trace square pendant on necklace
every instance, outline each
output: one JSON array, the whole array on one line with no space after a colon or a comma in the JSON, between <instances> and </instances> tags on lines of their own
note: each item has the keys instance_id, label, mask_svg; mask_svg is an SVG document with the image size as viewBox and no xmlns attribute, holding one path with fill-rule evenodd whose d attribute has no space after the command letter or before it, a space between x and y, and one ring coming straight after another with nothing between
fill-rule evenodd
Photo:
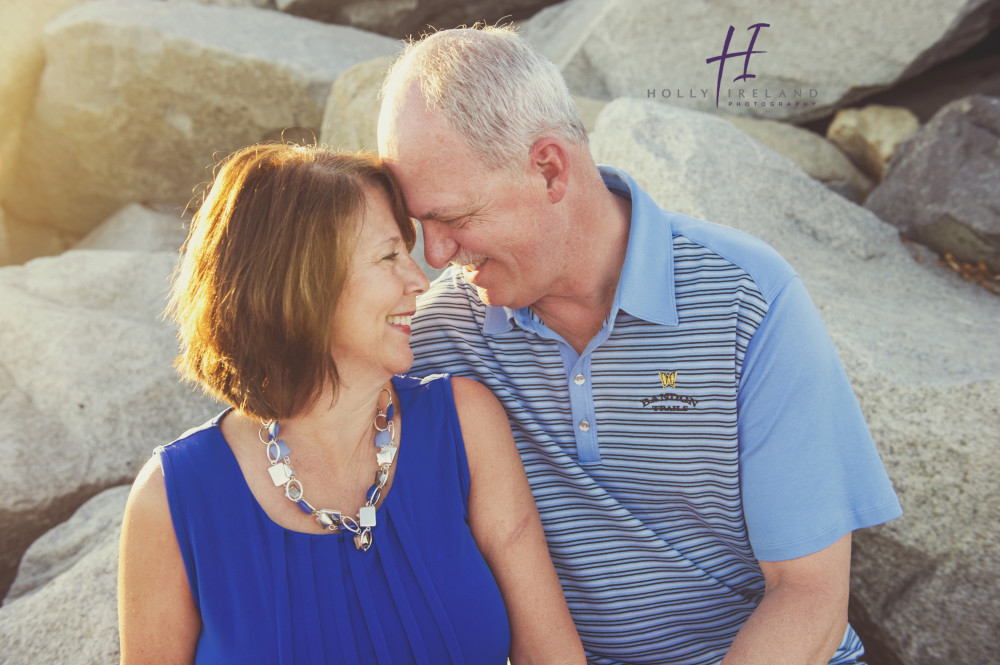
<instances>
[{"instance_id":1,"label":"square pendant on necklace","mask_svg":"<svg viewBox=\"0 0 1000 665\"><path fill-rule=\"evenodd\" d=\"M376 527L376 509L372 506L364 506L360 508L359 515L359 524L361 528L370 527Z\"/></svg>"},{"instance_id":2,"label":"square pendant on necklace","mask_svg":"<svg viewBox=\"0 0 1000 665\"><path fill-rule=\"evenodd\" d=\"M294 472L288 464L281 462L268 466L268 471L275 486L281 486L288 482L294 475Z\"/></svg>"},{"instance_id":3,"label":"square pendant on necklace","mask_svg":"<svg viewBox=\"0 0 1000 665\"><path fill-rule=\"evenodd\" d=\"M391 465L397 451L397 446L390 444L386 444L377 450L376 455L377 464L380 466Z\"/></svg>"}]
</instances>

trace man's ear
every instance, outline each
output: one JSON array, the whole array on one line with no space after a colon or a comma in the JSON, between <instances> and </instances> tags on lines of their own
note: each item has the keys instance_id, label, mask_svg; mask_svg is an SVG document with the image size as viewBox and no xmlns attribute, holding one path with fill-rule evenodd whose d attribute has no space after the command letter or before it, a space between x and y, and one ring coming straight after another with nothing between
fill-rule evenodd
<instances>
[{"instance_id":1,"label":"man's ear","mask_svg":"<svg viewBox=\"0 0 1000 665\"><path fill-rule=\"evenodd\" d=\"M551 203L558 203L564 197L568 184L570 165L570 159L569 152L563 142L553 137L543 137L533 144L530 151L531 170L544 178L547 194Z\"/></svg>"}]
</instances>

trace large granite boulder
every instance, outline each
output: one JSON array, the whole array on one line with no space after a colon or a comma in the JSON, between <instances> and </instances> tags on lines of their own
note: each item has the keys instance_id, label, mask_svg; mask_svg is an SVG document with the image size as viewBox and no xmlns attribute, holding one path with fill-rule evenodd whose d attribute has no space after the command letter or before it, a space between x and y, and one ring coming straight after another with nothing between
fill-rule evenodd
<instances>
[{"instance_id":1,"label":"large granite boulder","mask_svg":"<svg viewBox=\"0 0 1000 665\"><path fill-rule=\"evenodd\" d=\"M276 0L277 8L290 13L321 21L349 25L362 29L398 38L418 37L425 32L481 22L493 24L499 21L521 20L529 17L542 8L552 4L556 0L509 0L499 3L494 0L368 0L362 2L356 0Z\"/></svg>"},{"instance_id":2,"label":"large granite boulder","mask_svg":"<svg viewBox=\"0 0 1000 665\"><path fill-rule=\"evenodd\" d=\"M36 0L0 2L0 111L0 192L16 173L15 165L24 122L30 113L44 64L42 33L44 26L64 11L87 0ZM56 254L66 249L72 240L64 234L44 224L26 224L0 209L0 266L21 262L39 255Z\"/></svg>"},{"instance_id":3,"label":"large granite boulder","mask_svg":"<svg viewBox=\"0 0 1000 665\"><path fill-rule=\"evenodd\" d=\"M891 0L874 4L856 0L837 0L819 5L801 0L789 3L772 0L753 3L697 1L671 4L654 0L569 0L541 11L523 24L524 35L561 68L573 93L601 98L630 97L648 98L694 110L804 121L827 116L831 111L912 76L965 50L986 36L1000 19L995 0ZM755 54L705 62L722 55L729 28L734 28L727 54L746 53L756 30ZM735 81L744 74L755 78ZM769 27L750 28L761 23Z\"/></svg>"},{"instance_id":4,"label":"large granite boulder","mask_svg":"<svg viewBox=\"0 0 1000 665\"><path fill-rule=\"evenodd\" d=\"M357 151L377 151L377 128L380 105L379 94L383 80L394 59L388 56L359 63L340 75L334 83L328 95L322 120L320 142L334 148L352 152Z\"/></svg>"},{"instance_id":5,"label":"large granite boulder","mask_svg":"<svg viewBox=\"0 0 1000 665\"><path fill-rule=\"evenodd\" d=\"M818 134L787 123L732 115L723 115L722 117L758 142L793 161L811 176L852 201L861 202L867 197L874 185L871 179L859 170L838 147Z\"/></svg>"},{"instance_id":6,"label":"large granite boulder","mask_svg":"<svg viewBox=\"0 0 1000 665\"><path fill-rule=\"evenodd\" d=\"M186 224L179 214L157 210L134 203L126 206L111 216L74 245L74 249L108 249L159 252L177 252L187 237Z\"/></svg>"},{"instance_id":7,"label":"large granite boulder","mask_svg":"<svg viewBox=\"0 0 1000 665\"><path fill-rule=\"evenodd\" d=\"M7 165L15 175L0 194L8 211L26 222L43 222L81 236L129 201L182 207L193 199L193 189L210 178L210 165L238 147L265 139L292 138L313 141L318 134L327 95L336 77L357 62L392 53L399 47L395 40L346 27L326 25L263 9L143 1L93 0L64 13L46 27L44 37L46 63L33 112L23 130L32 136L31 148L22 149L16 164Z\"/></svg>"},{"instance_id":8,"label":"large granite boulder","mask_svg":"<svg viewBox=\"0 0 1000 665\"><path fill-rule=\"evenodd\" d=\"M997 439L1000 422L1000 342L995 323L1000 320L1000 299L927 261L917 262L898 239L896 229L814 181L792 162L767 149L718 118L649 101L618 100L605 107L591 140L597 160L626 169L664 207L747 231L774 245L797 269L816 302L844 362L906 514L900 520L855 534L854 592L864 636L906 665L934 665L993 662L997 649L997 600L1000 596L1000 546L995 527L1000 521L1000 499L995 479L1000 473Z\"/></svg>"},{"instance_id":9,"label":"large granite boulder","mask_svg":"<svg viewBox=\"0 0 1000 665\"><path fill-rule=\"evenodd\" d=\"M42 42L42 32L45 25L66 10L88 0L32 0L31 2L19 1L0 2L0 64L0 119L0 184L11 177L14 171L8 166L14 162L23 124L30 111L44 64L44 52Z\"/></svg>"},{"instance_id":10,"label":"large granite boulder","mask_svg":"<svg viewBox=\"0 0 1000 665\"><path fill-rule=\"evenodd\" d=\"M919 120L913 112L905 108L871 104L861 108L848 108L837 111L827 130L827 138L839 147L856 165L877 182L882 180L889 162L900 144L914 134L919 126Z\"/></svg>"},{"instance_id":11,"label":"large granite boulder","mask_svg":"<svg viewBox=\"0 0 1000 665\"><path fill-rule=\"evenodd\" d=\"M70 233L41 224L30 224L22 222L8 213L0 205L0 266L22 263L32 258L58 254L70 247L76 240Z\"/></svg>"},{"instance_id":12,"label":"large granite boulder","mask_svg":"<svg viewBox=\"0 0 1000 665\"><path fill-rule=\"evenodd\" d=\"M206 4L210 4L231 7L246 7L276 9L275 0L165 0L169 2L182 2Z\"/></svg>"},{"instance_id":13,"label":"large granite boulder","mask_svg":"<svg viewBox=\"0 0 1000 665\"><path fill-rule=\"evenodd\" d=\"M992 274L1000 274L1000 98L975 95L953 102L943 108L907 142L898 149L884 180L872 193L865 205L884 220L893 224L907 235L943 254L950 253L959 262L976 263L983 262Z\"/></svg>"},{"instance_id":14,"label":"large granite boulder","mask_svg":"<svg viewBox=\"0 0 1000 665\"><path fill-rule=\"evenodd\" d=\"M33 663L39 665L105 665L118 661L119 652L116 597L117 553L123 511L129 487L122 486L105 490L80 507L70 519L43 535L26 552L15 582L0 611L0 642L4 645L0 663Z\"/></svg>"},{"instance_id":15,"label":"large granite boulder","mask_svg":"<svg viewBox=\"0 0 1000 665\"><path fill-rule=\"evenodd\" d=\"M9 425L0 445L0 520L0 596L6 591L22 553L33 540L69 515L87 498L106 487L129 482L155 446L169 442L188 427L201 423L219 407L179 381L171 365L178 349L173 328L161 319L168 279L176 260L175 252L69 251L58 257L36 259L22 266L0 268L0 394L0 419Z\"/></svg>"}]
</instances>

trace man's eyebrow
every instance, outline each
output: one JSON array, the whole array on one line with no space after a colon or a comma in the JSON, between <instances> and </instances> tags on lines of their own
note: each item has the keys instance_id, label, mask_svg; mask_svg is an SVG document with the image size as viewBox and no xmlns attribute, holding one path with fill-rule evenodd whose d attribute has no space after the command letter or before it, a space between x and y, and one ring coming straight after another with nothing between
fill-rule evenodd
<instances>
[{"instance_id":1,"label":"man's eyebrow","mask_svg":"<svg viewBox=\"0 0 1000 665\"><path fill-rule=\"evenodd\" d=\"M412 214L410 216L419 221L448 221L460 219L474 213L476 209L476 205L472 204L461 207L456 207L451 209L438 207L430 210L420 215Z\"/></svg>"},{"instance_id":2,"label":"man's eyebrow","mask_svg":"<svg viewBox=\"0 0 1000 665\"><path fill-rule=\"evenodd\" d=\"M440 209L433 209L421 215L412 214L413 217L418 220L437 220L444 216Z\"/></svg>"}]
</instances>

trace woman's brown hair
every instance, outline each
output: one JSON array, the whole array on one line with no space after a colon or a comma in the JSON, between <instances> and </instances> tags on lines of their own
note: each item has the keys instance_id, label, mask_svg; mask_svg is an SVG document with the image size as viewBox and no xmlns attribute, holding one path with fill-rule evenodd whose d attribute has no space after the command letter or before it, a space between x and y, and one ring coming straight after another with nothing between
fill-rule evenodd
<instances>
[{"instance_id":1,"label":"woman's brown hair","mask_svg":"<svg viewBox=\"0 0 1000 665\"><path fill-rule=\"evenodd\" d=\"M200 383L207 392L255 418L280 419L294 416L312 404L325 386L336 391L339 381L331 353L332 318L349 271L358 229L365 214L367 197L376 192L386 195L408 249L415 241L415 228L406 213L398 183L376 157L364 154L345 154L313 146L262 143L239 150L221 163L214 180L194 218L173 283L168 315L178 324L182 350L176 364L185 379Z\"/></svg>"}]
</instances>

